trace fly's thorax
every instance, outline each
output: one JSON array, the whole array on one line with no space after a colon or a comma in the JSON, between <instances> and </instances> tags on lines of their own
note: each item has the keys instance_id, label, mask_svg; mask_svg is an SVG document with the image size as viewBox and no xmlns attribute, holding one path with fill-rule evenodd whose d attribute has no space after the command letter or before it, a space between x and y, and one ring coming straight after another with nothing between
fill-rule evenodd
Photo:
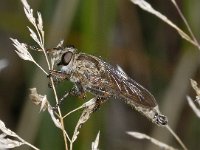
<instances>
[{"instance_id":1,"label":"fly's thorax","mask_svg":"<svg viewBox=\"0 0 200 150\"><path fill-rule=\"evenodd\" d=\"M96 75L100 73L102 68L101 60L98 58L94 56L85 54L86 53L81 53L77 56L76 60L77 64L78 69L79 67L80 73L90 73L92 75Z\"/></svg>"},{"instance_id":2,"label":"fly's thorax","mask_svg":"<svg viewBox=\"0 0 200 150\"><path fill-rule=\"evenodd\" d=\"M83 53L79 53L75 58L74 63L75 68L74 71L74 75L78 76L78 75L83 78L85 78L85 80L100 76L101 73L103 68L99 59L100 58L94 57L96 56L88 55Z\"/></svg>"}]
</instances>

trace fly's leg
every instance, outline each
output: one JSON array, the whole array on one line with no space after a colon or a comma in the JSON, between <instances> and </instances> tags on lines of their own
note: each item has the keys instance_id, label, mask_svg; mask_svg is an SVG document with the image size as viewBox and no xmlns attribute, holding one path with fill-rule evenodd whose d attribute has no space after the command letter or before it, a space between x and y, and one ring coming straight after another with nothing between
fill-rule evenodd
<instances>
[{"instance_id":1,"label":"fly's leg","mask_svg":"<svg viewBox=\"0 0 200 150\"><path fill-rule=\"evenodd\" d=\"M64 49L62 46L62 43L59 43L59 46L55 47L56 48L51 48L45 49L47 53L48 54L52 53L51 52Z\"/></svg>"},{"instance_id":2,"label":"fly's leg","mask_svg":"<svg viewBox=\"0 0 200 150\"><path fill-rule=\"evenodd\" d=\"M79 83L75 83L75 85L70 91L66 92L65 93L61 99L59 99L59 100L55 107L53 107L53 109L57 109L61 104L68 96L68 95L79 96L80 98L84 98L85 100L86 96L85 92L81 84Z\"/></svg>"},{"instance_id":3,"label":"fly's leg","mask_svg":"<svg viewBox=\"0 0 200 150\"><path fill-rule=\"evenodd\" d=\"M59 99L57 104L53 107L52 108L52 109L57 110L58 108L64 100L66 98L67 98L70 92L65 92L64 96L60 99Z\"/></svg>"},{"instance_id":4,"label":"fly's leg","mask_svg":"<svg viewBox=\"0 0 200 150\"><path fill-rule=\"evenodd\" d=\"M93 112L97 111L103 103L107 101L107 98L103 97L97 97L97 99L94 107L92 111Z\"/></svg>"},{"instance_id":5,"label":"fly's leg","mask_svg":"<svg viewBox=\"0 0 200 150\"><path fill-rule=\"evenodd\" d=\"M89 90L90 92L95 94L96 96L97 94L96 100L97 98L95 105L93 109L93 112L97 111L103 103L107 101L110 96L109 93L104 90L106 89L101 88L97 89L93 88L87 88L88 92Z\"/></svg>"},{"instance_id":6,"label":"fly's leg","mask_svg":"<svg viewBox=\"0 0 200 150\"><path fill-rule=\"evenodd\" d=\"M86 94L80 82L76 82L74 87L70 90L70 95L77 96L82 99L85 99L86 98Z\"/></svg>"},{"instance_id":7,"label":"fly's leg","mask_svg":"<svg viewBox=\"0 0 200 150\"><path fill-rule=\"evenodd\" d=\"M66 79L69 78L69 74L59 71L55 70L50 70L48 77L54 77L62 79Z\"/></svg>"},{"instance_id":8,"label":"fly's leg","mask_svg":"<svg viewBox=\"0 0 200 150\"><path fill-rule=\"evenodd\" d=\"M48 78L52 77L53 81L53 82L55 85L66 79L69 79L69 75L60 71L54 70L50 70L48 77L47 75ZM52 107L53 109L57 109L58 107L61 103L69 94L69 92L65 92L64 96L60 99L56 105L57 106ZM49 81L48 85L51 89L52 86L52 83L50 82Z\"/></svg>"},{"instance_id":9,"label":"fly's leg","mask_svg":"<svg viewBox=\"0 0 200 150\"><path fill-rule=\"evenodd\" d=\"M60 71L54 70L50 70L48 77L47 75L48 78L52 77L53 79L53 81L55 85L66 79L69 79L69 75ZM52 86L52 83L50 82L49 81L48 85L51 89Z\"/></svg>"},{"instance_id":10,"label":"fly's leg","mask_svg":"<svg viewBox=\"0 0 200 150\"><path fill-rule=\"evenodd\" d=\"M54 85L58 85L62 80L61 80L57 78L53 78L53 81ZM52 84L50 80L48 83L48 87L51 88L52 88Z\"/></svg>"}]
</instances>

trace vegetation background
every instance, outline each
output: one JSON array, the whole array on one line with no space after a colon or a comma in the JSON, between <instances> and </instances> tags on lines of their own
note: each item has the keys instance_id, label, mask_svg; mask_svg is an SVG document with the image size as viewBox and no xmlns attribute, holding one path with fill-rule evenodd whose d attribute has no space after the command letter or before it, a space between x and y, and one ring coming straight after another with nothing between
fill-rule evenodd
<instances>
[{"instance_id":1,"label":"vegetation background","mask_svg":"<svg viewBox=\"0 0 200 150\"><path fill-rule=\"evenodd\" d=\"M190 85L190 77L200 83L199 75L200 53L197 49L180 37L177 32L154 16L147 13L140 9L128 0L87 0L83 1L77 0L29 0L28 2L33 9L41 12L43 17L47 48L55 47L60 40L64 39L66 45L71 44L75 45L80 51L102 57L106 61L114 65L118 64L124 69L127 74L148 89L156 98L161 110L169 119L169 124L180 137L188 148L192 150L200 149L200 122L189 106L186 100L186 95L196 96ZM5 69L0 71L0 119L4 121L9 128L15 131L22 137L43 150L64 149L62 132L54 126L49 116L46 112L40 114L38 108L32 104L28 97L29 88L33 87L37 87L40 94L48 94L48 99L51 99L51 89L48 89L48 80L44 74L31 63L21 60L16 54L9 38L12 37L31 45L35 44L30 37L27 27L29 23L25 16L20 0L0 0L0 59L7 59L8 65ZM145 133L166 143L175 147L179 147L174 139L166 130L153 124L140 114L127 105L118 100L109 100L100 110L93 114L89 121L82 126L78 139L75 143L74 149L85 150L91 148L91 143L95 138L98 131L100 130L100 148L103 150L110 149L121 150L144 149L153 150L157 148L148 141L138 140L133 138L126 134L126 131L136 131ZM200 25L199 11L200 5L200 0L178 0L176 1L183 12L198 40L199 39ZM165 1L149 0L152 6L167 16L177 25L186 31L184 24L173 5L170 1ZM71 97L63 103L62 108L63 112L67 112L83 103L83 100L73 97ZM67 131L72 134L76 123L81 112L69 116L65 121ZM68 81L58 86L60 98L65 90L70 89L71 84ZM32 52L37 61L44 65L44 58L36 53ZM52 105L55 99L52 99Z\"/></svg>"}]
</instances>

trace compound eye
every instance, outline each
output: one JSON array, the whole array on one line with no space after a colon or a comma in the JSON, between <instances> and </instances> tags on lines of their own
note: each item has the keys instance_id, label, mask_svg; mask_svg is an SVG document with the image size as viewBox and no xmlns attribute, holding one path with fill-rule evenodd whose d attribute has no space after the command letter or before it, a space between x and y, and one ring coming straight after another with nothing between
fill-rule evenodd
<instances>
[{"instance_id":1,"label":"compound eye","mask_svg":"<svg viewBox=\"0 0 200 150\"><path fill-rule=\"evenodd\" d=\"M57 64L60 65L68 65L72 58L73 53L71 52L67 52L62 55L61 62Z\"/></svg>"}]
</instances>

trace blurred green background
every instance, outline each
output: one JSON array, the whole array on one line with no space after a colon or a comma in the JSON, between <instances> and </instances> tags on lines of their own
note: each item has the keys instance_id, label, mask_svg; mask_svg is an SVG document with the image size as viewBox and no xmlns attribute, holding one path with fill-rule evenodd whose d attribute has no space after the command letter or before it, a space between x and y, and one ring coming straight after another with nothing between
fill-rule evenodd
<instances>
[{"instance_id":1,"label":"blurred green background","mask_svg":"<svg viewBox=\"0 0 200 150\"><path fill-rule=\"evenodd\" d=\"M186 100L186 95L190 95L195 99L195 94L190 85L189 79L192 78L200 83L199 75L200 53L195 47L185 41L170 27L158 19L154 16L147 13L137 7L128 0L38 0L28 0L35 13L39 10L42 14L44 24L46 48L51 48L56 46L60 40L64 39L66 45L72 44L83 52L99 56L108 62L114 65L118 64L124 69L127 74L148 89L156 98L159 106L162 113L168 116L169 124L180 137L188 148L192 150L200 149L200 121L190 108ZM37 46L30 37L27 26L32 27L25 16L20 0L0 0L0 59L6 59L9 65L0 72L0 119L4 121L9 128L17 132L20 136L43 150L47 150L64 149L62 132L54 126L47 112L39 113L39 108L33 104L28 98L29 88L36 87L39 93L48 95L48 99L55 105L51 89L47 88L48 80L44 74L32 63L21 60L16 54L9 38L11 37L16 38L20 41L35 46ZM180 147L172 136L163 128L157 127L144 117L133 109L119 100L109 100L100 110L93 114L89 121L84 124L81 129L77 140L74 145L74 150L88 150L100 129L100 149L105 150L153 150L158 148L148 141L135 139L126 134L126 131L135 131L145 133L166 143L175 147ZM196 0L178 0L177 2L184 14L198 39L200 30L200 20L199 15L200 1ZM181 19L176 10L170 1L163 1L149 0L153 7L160 11L167 16L176 24L183 29L187 31ZM71 96L62 106L63 115L86 101ZM80 111L65 119L66 129L71 136L81 112ZM58 88L60 98L66 90L70 89L71 85L69 82L64 82ZM35 59L43 66L47 69L44 59L41 54L31 51ZM24 146L18 149L28 149L28 147Z\"/></svg>"}]
</instances>

